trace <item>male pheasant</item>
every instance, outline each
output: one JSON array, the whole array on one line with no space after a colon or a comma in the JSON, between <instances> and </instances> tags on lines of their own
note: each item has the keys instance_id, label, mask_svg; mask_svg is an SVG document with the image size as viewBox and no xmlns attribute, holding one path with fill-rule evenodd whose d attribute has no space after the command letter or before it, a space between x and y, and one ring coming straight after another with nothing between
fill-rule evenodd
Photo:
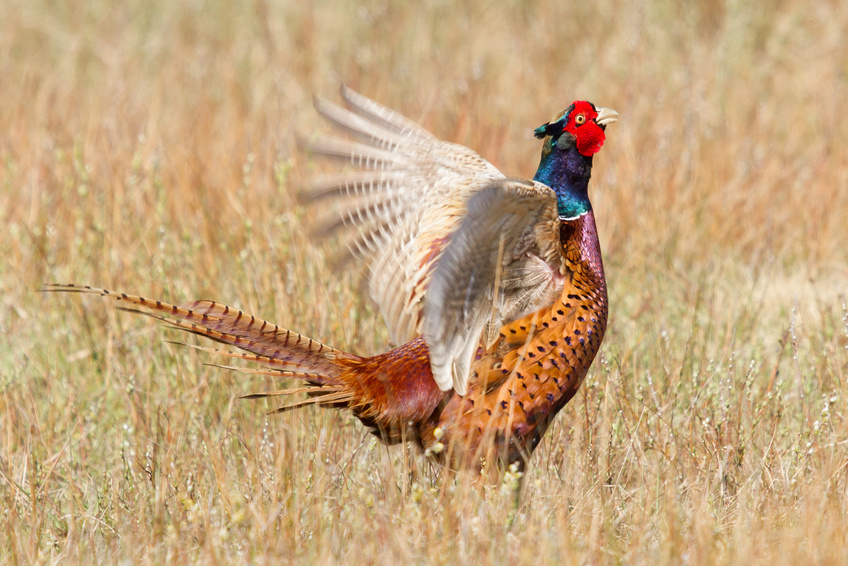
<instances>
[{"instance_id":1,"label":"male pheasant","mask_svg":"<svg viewBox=\"0 0 848 566\"><path fill-rule=\"evenodd\" d=\"M345 159L361 169L313 180L303 198L309 202L335 198L342 216L326 220L326 231L346 230L352 250L368 261L370 293L380 308L394 340L404 345L370 358L344 352L210 300L179 306L98 288L52 284L47 290L96 293L130 304L169 324L248 351L222 353L262 363L267 369L255 371L301 379L303 386L255 394L251 398L306 394L306 398L281 407L280 411L307 405L348 409L387 444L414 441L430 456L455 468L478 467L482 461L524 465L554 417L578 390L601 344L607 324L607 291L593 212L587 192L594 155L604 143L606 125L617 120L617 112L578 100L534 132L543 142L541 161L533 181L508 178L469 148L440 141L411 121L349 89L341 89L347 109L316 98L316 110L359 141L324 137L310 144L311 152Z\"/></svg>"}]
</instances>

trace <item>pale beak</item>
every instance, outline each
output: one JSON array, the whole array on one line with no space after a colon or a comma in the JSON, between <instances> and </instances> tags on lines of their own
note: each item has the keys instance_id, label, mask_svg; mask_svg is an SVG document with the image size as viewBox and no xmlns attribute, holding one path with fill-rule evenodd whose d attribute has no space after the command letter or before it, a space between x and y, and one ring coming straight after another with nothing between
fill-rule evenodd
<instances>
[{"instance_id":1,"label":"pale beak","mask_svg":"<svg viewBox=\"0 0 848 566\"><path fill-rule=\"evenodd\" d=\"M610 108L598 107L597 110L598 114L596 118L595 117L595 122L600 125L605 126L611 123L618 121L620 116L618 112Z\"/></svg>"}]
</instances>

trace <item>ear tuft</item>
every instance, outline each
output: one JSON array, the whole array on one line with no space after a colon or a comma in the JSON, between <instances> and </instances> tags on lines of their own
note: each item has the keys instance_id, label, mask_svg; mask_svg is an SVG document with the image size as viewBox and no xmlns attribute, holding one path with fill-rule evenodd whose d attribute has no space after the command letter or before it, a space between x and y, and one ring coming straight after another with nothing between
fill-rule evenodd
<instances>
[{"instance_id":1,"label":"ear tuft","mask_svg":"<svg viewBox=\"0 0 848 566\"><path fill-rule=\"evenodd\" d=\"M557 120L559 121L547 123L533 131L536 138L543 139L547 136L551 136L555 138L563 133L564 125L564 120Z\"/></svg>"}]
</instances>

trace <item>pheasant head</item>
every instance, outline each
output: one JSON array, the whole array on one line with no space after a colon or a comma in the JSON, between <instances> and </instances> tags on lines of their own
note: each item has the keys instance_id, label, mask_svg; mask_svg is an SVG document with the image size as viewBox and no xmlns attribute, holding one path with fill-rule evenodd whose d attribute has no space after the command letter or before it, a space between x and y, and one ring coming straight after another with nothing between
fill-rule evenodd
<instances>
[{"instance_id":1,"label":"pheasant head","mask_svg":"<svg viewBox=\"0 0 848 566\"><path fill-rule=\"evenodd\" d=\"M576 101L567 108L558 114L549 122L535 130L536 137L544 140L541 161L534 179L546 184L556 192L558 199L558 212L562 219L572 219L580 216L591 210L587 189L590 176L593 155L599 151L605 140L605 129L608 124L617 121L619 114L613 109L598 107L588 101Z\"/></svg>"}]
</instances>

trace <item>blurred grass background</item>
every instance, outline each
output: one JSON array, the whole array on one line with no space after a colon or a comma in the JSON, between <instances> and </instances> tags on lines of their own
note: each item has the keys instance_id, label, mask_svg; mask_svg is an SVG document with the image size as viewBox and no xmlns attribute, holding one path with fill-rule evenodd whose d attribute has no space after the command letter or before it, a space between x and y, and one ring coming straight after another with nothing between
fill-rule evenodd
<instances>
[{"instance_id":1,"label":"blurred grass background","mask_svg":"<svg viewBox=\"0 0 848 566\"><path fill-rule=\"evenodd\" d=\"M0 4L0 454L0 562L251 562L740 563L840 563L848 550L848 434L846 392L848 329L848 127L848 5L838 1L728 1L464 2L125 1L8 0ZM388 347L380 318L358 292L356 273L336 272L308 238L292 195L299 177L317 168L293 151L293 133L322 128L310 106L313 92L333 99L340 80L409 116L443 138L473 147L508 175L532 176L540 153L531 131L575 99L587 99L622 112L596 161L592 192L607 269L612 311L608 337L580 395L559 415L528 468L520 507L512 509L511 487L469 488L467 478L445 481L413 451L381 448L350 416L310 409L266 419L267 406L235 399L267 385L259 378L206 367L200 355L162 342L180 336L116 311L102 300L38 294L41 283L75 281L173 300L215 298L337 346L368 354Z\"/></svg>"}]
</instances>

